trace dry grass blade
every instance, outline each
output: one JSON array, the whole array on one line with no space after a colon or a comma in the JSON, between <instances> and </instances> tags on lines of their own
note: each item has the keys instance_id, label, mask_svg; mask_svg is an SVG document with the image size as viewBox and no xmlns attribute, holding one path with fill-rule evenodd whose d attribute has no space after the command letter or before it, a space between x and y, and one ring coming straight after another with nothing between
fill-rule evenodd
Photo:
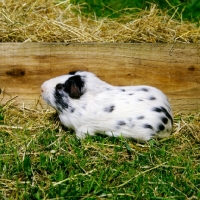
<instances>
[{"instance_id":1,"label":"dry grass blade","mask_svg":"<svg viewBox=\"0 0 200 200\"><path fill-rule=\"evenodd\" d=\"M4 123L0 125L1 130L3 130L8 131L13 129L22 130L34 131L43 128L50 128L53 130L57 129L59 123L55 123L52 127L52 123L51 126L46 119L50 116L51 116L53 112L49 110L43 110L31 109L24 107L18 107L17 102L12 100L9 101L1 108L4 116Z\"/></svg>"},{"instance_id":2,"label":"dry grass blade","mask_svg":"<svg viewBox=\"0 0 200 200\"><path fill-rule=\"evenodd\" d=\"M200 41L200 29L194 24L175 19L176 11L175 11L174 15L170 16L165 12L160 10L154 5L151 6L150 10L142 10L137 14L130 14L117 19L113 19L103 18L105 19L87 18L82 15L79 6L75 6L69 3L69 1L64 1L60 3L56 3L56 1L50 0L43 0L34 2L30 0L26 1L25 0L19 1L9 0L9 1L0 1L0 19L1 23L0 32L0 41L3 42L146 42L150 43L157 42L166 42L171 43L175 42L196 43Z\"/></svg>"},{"instance_id":3,"label":"dry grass blade","mask_svg":"<svg viewBox=\"0 0 200 200\"><path fill-rule=\"evenodd\" d=\"M120 139L115 140L98 136L94 137L89 137L82 141L76 140L75 135L61 126L54 111L42 109L28 109L17 105L15 99L12 99L3 106L0 107L0 130L1 134L0 143L2 170L0 177L0 196L16 199L18 195L34 195L37 188L39 196L44 197L55 191L57 192L56 188L66 188L71 184L74 189L74 184L79 185L80 181L83 181L83 187L97 183L97 187L103 187L107 183L106 189L114 191L119 194L119 188L130 188L143 178L144 183L156 191L155 186L169 188L182 197L188 197L187 190L188 186L194 193L195 197L197 196L195 192L199 192L199 186L197 183L199 175L198 171L199 161L199 142L200 113L185 115L177 114L174 118L174 132L172 136L161 141L152 140L144 144L138 144L133 141ZM80 195L87 198L88 189ZM182 184L187 188L182 192ZM98 195L108 195L103 192ZM162 175L169 172L167 177ZM173 178L178 182L174 184ZM127 195L135 195L131 193ZM68 195L69 191L65 194Z\"/></svg>"}]
</instances>

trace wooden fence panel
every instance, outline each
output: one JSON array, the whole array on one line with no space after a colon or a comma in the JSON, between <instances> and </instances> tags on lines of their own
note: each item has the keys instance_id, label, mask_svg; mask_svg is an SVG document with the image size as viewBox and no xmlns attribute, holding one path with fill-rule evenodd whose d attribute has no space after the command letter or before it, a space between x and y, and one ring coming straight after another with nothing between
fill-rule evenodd
<instances>
[{"instance_id":1,"label":"wooden fence panel","mask_svg":"<svg viewBox=\"0 0 200 200\"><path fill-rule=\"evenodd\" d=\"M165 92L169 96L174 110L184 112L192 111L200 109L200 44L121 44L111 43L107 44L97 43L75 44L53 43L0 43L0 104L3 104L13 97L18 96L17 100L19 104L24 104L28 107L35 106L38 100L43 104L44 103L40 96L40 85L46 80L59 75L66 74L70 71L75 70L85 70L93 72L102 79L113 85L151 85L157 87Z\"/></svg>"}]
</instances>

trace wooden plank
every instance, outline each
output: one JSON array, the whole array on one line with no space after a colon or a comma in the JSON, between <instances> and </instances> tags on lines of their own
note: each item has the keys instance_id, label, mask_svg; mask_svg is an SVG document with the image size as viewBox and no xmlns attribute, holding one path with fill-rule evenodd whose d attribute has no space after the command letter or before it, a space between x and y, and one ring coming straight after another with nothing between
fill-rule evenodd
<instances>
[{"instance_id":1,"label":"wooden plank","mask_svg":"<svg viewBox=\"0 0 200 200\"><path fill-rule=\"evenodd\" d=\"M175 112L180 111L185 112L200 109L200 44L110 44L81 44L37 43L0 43L0 87L1 91L0 98L0 104L4 104L9 99L17 95L19 104L23 103L28 107L36 105L38 99L43 103L40 97L40 85L46 80L59 75L66 74L72 70L87 70L95 73L102 79L114 85L138 85L142 84L155 86L162 90L168 95L171 100L172 106Z\"/></svg>"}]
</instances>

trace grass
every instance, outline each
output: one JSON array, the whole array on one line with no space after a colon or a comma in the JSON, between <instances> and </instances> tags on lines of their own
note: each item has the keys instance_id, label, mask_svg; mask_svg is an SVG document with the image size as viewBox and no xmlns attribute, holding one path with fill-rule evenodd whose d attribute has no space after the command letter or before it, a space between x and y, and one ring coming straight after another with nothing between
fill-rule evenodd
<instances>
[{"instance_id":1,"label":"grass","mask_svg":"<svg viewBox=\"0 0 200 200\"><path fill-rule=\"evenodd\" d=\"M174 132L171 137L161 141L152 140L144 144L139 144L123 138L114 138L99 136L89 137L81 141L77 140L72 130L68 130L60 125L55 111L20 108L14 105L14 102L9 102L0 109L0 199L99 199L188 199L195 200L200 198L200 145L200 134L199 130L200 124L200 113L184 116L178 113L175 117Z\"/></svg>"},{"instance_id":2,"label":"grass","mask_svg":"<svg viewBox=\"0 0 200 200\"><path fill-rule=\"evenodd\" d=\"M80 4L81 6L82 4L82 11L87 15L94 15L94 12L97 17L104 17L117 18L125 14L131 14L135 12L135 13L140 11L140 9L149 9L151 5L151 4L155 4L159 6L160 9L164 10L168 10L168 15L173 15L176 10L177 14L177 17L180 17L184 19L182 20L187 20L199 22L200 18L199 9L200 11L200 4L199 0L169 0L171 1L165 0L150 0L152 1L142 0L138 1L138 0L105 0L71 0L70 2L76 5Z\"/></svg>"}]
</instances>

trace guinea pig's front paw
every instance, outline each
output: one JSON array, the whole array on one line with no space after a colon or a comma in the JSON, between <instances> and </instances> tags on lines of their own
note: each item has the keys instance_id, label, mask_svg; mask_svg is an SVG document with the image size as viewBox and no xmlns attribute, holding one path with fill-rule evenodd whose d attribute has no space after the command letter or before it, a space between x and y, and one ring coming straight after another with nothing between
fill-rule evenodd
<instances>
[{"instance_id":1,"label":"guinea pig's front paw","mask_svg":"<svg viewBox=\"0 0 200 200\"><path fill-rule=\"evenodd\" d=\"M76 137L81 140L82 138L83 140L86 136L86 133L85 133L82 131L76 131Z\"/></svg>"},{"instance_id":2,"label":"guinea pig's front paw","mask_svg":"<svg viewBox=\"0 0 200 200\"><path fill-rule=\"evenodd\" d=\"M82 126L84 127L79 127L78 130L76 129L75 128L76 136L78 139L84 139L87 135L94 136L95 135L95 131L90 127L88 127Z\"/></svg>"}]
</instances>

